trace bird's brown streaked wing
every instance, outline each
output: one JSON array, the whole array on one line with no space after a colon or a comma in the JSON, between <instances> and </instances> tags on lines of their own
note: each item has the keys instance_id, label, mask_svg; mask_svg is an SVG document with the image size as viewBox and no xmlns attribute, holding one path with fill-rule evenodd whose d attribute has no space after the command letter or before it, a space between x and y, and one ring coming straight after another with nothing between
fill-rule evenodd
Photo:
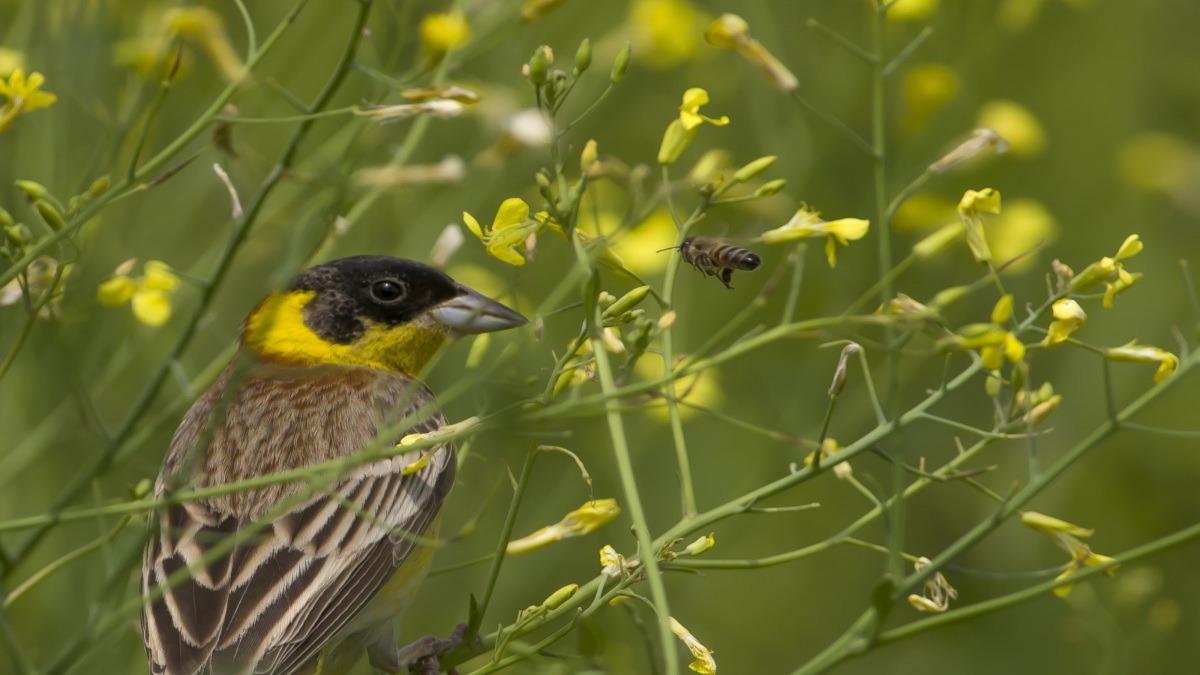
<instances>
[{"instance_id":1,"label":"bird's brown streaked wing","mask_svg":"<svg viewBox=\"0 0 1200 675\"><path fill-rule=\"evenodd\" d=\"M302 666L366 604L412 552L416 538L426 531L453 481L453 450L443 447L424 468L405 477L380 463L342 481L333 491L340 497L320 496L263 529L233 551L168 589L147 615L145 634L152 660L163 667L155 672L178 675L202 672L287 674ZM160 535L147 550L147 564L143 572L143 593L164 582L170 575L200 559L208 548ZM248 523L226 518L208 526L188 518L195 505L177 506L167 513L173 524L183 521L185 537L213 542L245 530Z\"/></svg>"},{"instance_id":2,"label":"bird's brown streaked wing","mask_svg":"<svg viewBox=\"0 0 1200 675\"><path fill-rule=\"evenodd\" d=\"M147 544L141 589L146 596L162 585L164 595L143 611L143 633L153 672L168 675L191 675L195 673L290 673L306 664L378 591L413 550L413 537L424 534L453 483L455 458L452 445L425 450L433 455L425 466L406 476L401 471L418 458L418 451L368 464L341 478L328 493L306 497L286 513L269 521L230 511L242 501L216 500L172 506L160 516L158 531ZM385 408L413 398L412 382L363 386L369 405ZM244 536L230 553L202 563L217 544L231 536ZM430 431L445 423L440 414L433 414L410 428L412 432ZM431 397L422 387L410 409L428 403ZM231 406L226 426L237 425L240 407ZM358 437L342 454L349 455L366 442ZM178 584L169 587L166 579L187 568ZM272 419L261 403L255 413L262 419ZM193 418L202 421L206 416L201 409ZM364 430L373 435L377 421Z\"/></svg>"}]
</instances>

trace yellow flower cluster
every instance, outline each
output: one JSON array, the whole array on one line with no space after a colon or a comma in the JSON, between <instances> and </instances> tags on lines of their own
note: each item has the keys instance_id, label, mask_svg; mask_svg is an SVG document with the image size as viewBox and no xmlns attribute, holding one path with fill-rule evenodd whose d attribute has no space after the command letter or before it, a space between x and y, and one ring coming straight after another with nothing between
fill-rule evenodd
<instances>
[{"instance_id":1,"label":"yellow flower cluster","mask_svg":"<svg viewBox=\"0 0 1200 675\"><path fill-rule=\"evenodd\" d=\"M147 261L143 266L143 275L135 279L129 275L136 261L132 260L119 266L114 276L102 283L97 290L97 298L100 303L109 306L120 306L130 302L134 316L141 323L156 327L165 324L170 318L172 311L170 294L176 290L179 284L179 278L167 264L156 260Z\"/></svg>"}]
</instances>

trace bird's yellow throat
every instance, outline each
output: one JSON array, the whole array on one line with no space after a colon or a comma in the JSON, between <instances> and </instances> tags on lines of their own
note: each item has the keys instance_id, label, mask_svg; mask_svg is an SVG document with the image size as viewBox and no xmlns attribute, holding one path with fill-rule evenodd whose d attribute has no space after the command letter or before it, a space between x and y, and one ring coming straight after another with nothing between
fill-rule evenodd
<instances>
[{"instance_id":1,"label":"bird's yellow throat","mask_svg":"<svg viewBox=\"0 0 1200 675\"><path fill-rule=\"evenodd\" d=\"M271 294L256 307L247 318L242 335L243 344L265 359L301 365L334 364L372 367L416 376L445 342L447 335L431 319L420 317L404 324L391 326L365 321L366 330L350 344L337 344L322 338L305 324L303 309L315 295L311 290Z\"/></svg>"}]
</instances>

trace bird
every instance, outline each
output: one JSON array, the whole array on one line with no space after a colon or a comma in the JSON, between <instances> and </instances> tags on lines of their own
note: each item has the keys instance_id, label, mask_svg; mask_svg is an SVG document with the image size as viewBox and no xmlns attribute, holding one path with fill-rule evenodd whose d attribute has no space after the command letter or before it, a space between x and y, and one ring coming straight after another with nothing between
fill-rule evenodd
<instances>
[{"instance_id":1,"label":"bird","mask_svg":"<svg viewBox=\"0 0 1200 675\"><path fill-rule=\"evenodd\" d=\"M364 463L320 485L302 481L268 484L172 504L172 494L208 489L354 455L396 426L403 429L383 439L393 444L406 434L430 432L447 424L419 373L443 344L456 337L515 328L528 322L521 314L422 263L387 256L365 255L338 259L306 269L285 289L268 295L251 310L242 325L237 354L185 414L170 443L154 488L155 497L168 503L151 518L141 575L143 641L153 675L331 674L350 667L366 653L373 667L392 674L409 667L420 672L437 672L437 657L462 644L464 625L443 641L429 636L404 647L397 646L393 618L410 603L429 568L432 549L420 542L436 536L439 512L454 482L456 463L453 442Z\"/></svg>"}]
</instances>

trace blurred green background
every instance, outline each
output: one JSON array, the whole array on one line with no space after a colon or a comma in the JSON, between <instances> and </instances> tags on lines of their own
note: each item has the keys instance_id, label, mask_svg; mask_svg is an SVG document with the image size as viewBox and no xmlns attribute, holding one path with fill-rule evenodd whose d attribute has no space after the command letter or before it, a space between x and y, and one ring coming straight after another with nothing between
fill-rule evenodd
<instances>
[{"instance_id":1,"label":"blurred green background","mask_svg":"<svg viewBox=\"0 0 1200 675\"><path fill-rule=\"evenodd\" d=\"M726 148L735 167L767 153L780 156L768 175L789 180L782 194L743 208L719 207L699 228L741 242L785 222L803 201L832 217L871 218L873 231L828 269L817 244L808 246L799 318L837 314L878 280L870 159L728 52L704 45L703 27L723 11L739 12L759 40L798 75L805 97L868 135L870 68L805 23L812 18L865 47L873 4L865 0L567 2L541 22L517 23L520 2L465 2L473 37L453 59L447 76L484 97L457 119L433 119L410 155L413 164L433 164L453 153L466 161L466 177L458 184L390 187L373 197L354 172L385 163L406 140L411 120L379 126L347 115L319 121L255 225L191 344L146 416L148 431L76 500L77 506L110 503L156 472L177 418L166 406L236 338L240 318L318 244L337 216L367 208L327 255L382 253L426 260L437 236L465 210L488 223L502 199L519 195L536 206L533 173L549 163L548 151L505 138L512 117L533 104L519 68L540 43L551 46L566 69L581 38L591 38L596 62L565 108L569 120L599 95L619 45L633 41L634 62L624 82L563 140L572 158L593 138L603 159L653 165L661 136L687 87L705 87L713 100L704 112L732 118L727 128L705 128L674 169L678 178L708 149ZM1180 265L1200 254L1200 155L1196 130L1200 114L1200 3L1019 0L947 0L898 6L914 14L886 25L890 54L930 25L934 33L888 82L888 165L892 195L975 127L990 101L1014 101L1037 122L1044 139L932 180L894 227L897 258L930 230L953 220L952 206L966 188L996 187L1025 219L997 218L997 231L1031 232L1021 250L1045 241L1005 282L1020 308L1043 301L1051 259L1081 269L1137 232L1147 248L1127 266L1146 275L1108 311L1093 302L1083 340L1104 347L1137 340L1176 351L1178 335L1194 341L1198 319ZM200 293L188 283L172 295L175 317L156 329L96 300L96 288L125 259L160 260L187 275L206 278L231 229L229 196L209 168L218 161L248 201L297 124L233 125L229 148L205 147L207 132L176 159L201 154L167 181L109 205L83 231L55 320L39 321L0 386L0 520L42 513L66 483L96 456L172 345ZM99 175L123 176L162 67L154 40L174 3L0 0L0 77L18 66L43 73L56 104L20 117L0 138L0 204L26 223L36 221L12 181L37 180L62 199L84 191ZM837 672L1107 673L1190 672L1200 656L1200 588L1192 546L1078 586L1066 600L1049 597L881 649L842 666ZM835 638L865 608L886 558L844 546L776 568L668 576L672 613L714 652L723 673L790 673ZM1030 506L1097 530L1092 547L1110 556L1196 522L1196 440L1126 432L1104 442ZM732 418L811 440L818 433L837 350L817 346L847 336L877 346L878 332L835 331L772 344L705 374L694 396ZM34 664L45 664L135 591L143 528L138 520L105 545L61 569L5 609L16 637ZM356 9L351 0L320 0L307 6L233 101L240 117L295 115L271 81L310 101L335 65ZM836 533L871 505L831 474L770 500L772 505L820 502L819 510L731 518L716 526L714 558L754 558L796 549ZM711 415L688 414L685 424L701 508L709 508L783 475L810 450L752 435ZM448 508L447 534L478 516L474 531L439 551L435 567L474 559L493 550L510 494L506 472L518 470L531 439L527 428L474 441ZM625 514L601 531L507 560L484 628L493 628L561 586L593 578L603 543L632 556L635 546ZM377 0L358 61L332 107L402 99L383 75L401 77L423 58L416 33L423 15L447 10L443 2ZM540 342L528 331L494 337L490 355L513 343L519 355L484 385L443 405L452 421L542 392L550 368L579 328L578 310L548 316ZM1034 583L1025 573L1061 565L1065 556L1048 540L1010 522L945 570L966 605ZM1070 347L1032 355L1034 380L1052 382L1064 400L1037 446L1047 464L1105 419L1103 360ZM512 672L651 672L643 627L620 605L601 612L553 649L563 658L532 658ZM569 247L546 235L529 265L513 268L491 257L464 228L468 240L447 266L451 275L533 312L573 263ZM733 292L684 268L677 293L677 350L694 350L750 301L785 262L788 249L757 246L764 267L736 275ZM626 416L642 493L656 534L679 519L679 497L670 432L661 415L633 410ZM931 557L996 508L968 487L950 482L922 492L909 511L907 551ZM148 134L144 158L162 149L198 117L226 84L204 41L187 40L180 72ZM484 586L485 564L433 576L406 618L403 637L446 633L466 617L467 594ZM550 455L540 459L515 531L519 536L556 521L589 497L570 461ZM603 418L590 414L552 421L546 429L587 463L596 496L623 499ZM116 518L57 525L28 561L4 572L8 592L50 562L111 530ZM895 288L919 300L979 276L960 245L904 274ZM73 672L144 673L140 634L132 615L118 639L94 645ZM902 360L902 400L915 403L942 380L943 359L917 339ZM673 233L637 228L616 250L658 286ZM954 433L920 424L889 443L935 467L956 454ZM999 466L981 480L1002 494L1026 478L1025 441L992 446L977 464ZM852 377L830 433L845 445L875 424L860 380ZM1190 430L1197 384L1184 381L1143 417L1146 423ZM939 415L986 428L993 414L981 380L937 409ZM1113 397L1122 405L1152 386L1153 365L1113 364ZM463 366L470 344L450 347L426 378L436 392L473 375ZM248 36L233 2L199 3L215 11L236 53L244 54ZM856 477L886 494L891 468L869 453L852 462ZM592 207L600 226L626 206L620 190L598 182ZM980 293L949 313L952 325L986 320L995 297ZM0 306L0 354L10 353L25 316L20 306ZM278 1L251 3L260 41L291 6ZM781 291L742 330L779 320ZM603 286L617 295L635 284L607 276ZM24 533L6 532L0 542L9 551ZM890 626L919 616L900 606ZM879 524L862 535L887 542Z\"/></svg>"}]
</instances>

